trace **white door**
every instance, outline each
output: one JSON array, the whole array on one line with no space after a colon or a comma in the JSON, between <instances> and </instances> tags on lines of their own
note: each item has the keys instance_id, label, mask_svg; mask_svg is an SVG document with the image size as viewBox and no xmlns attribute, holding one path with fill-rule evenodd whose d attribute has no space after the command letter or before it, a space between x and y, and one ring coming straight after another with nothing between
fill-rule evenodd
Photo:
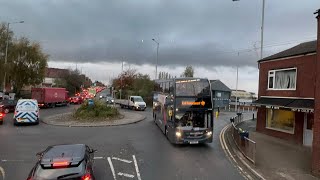
<instances>
[{"instance_id":1,"label":"white door","mask_svg":"<svg viewBox=\"0 0 320 180\"><path fill-rule=\"evenodd\" d=\"M306 146L312 146L313 138L313 133L312 129L313 125L313 114L311 114L305 113L304 116L304 123L303 140L303 144Z\"/></svg>"}]
</instances>

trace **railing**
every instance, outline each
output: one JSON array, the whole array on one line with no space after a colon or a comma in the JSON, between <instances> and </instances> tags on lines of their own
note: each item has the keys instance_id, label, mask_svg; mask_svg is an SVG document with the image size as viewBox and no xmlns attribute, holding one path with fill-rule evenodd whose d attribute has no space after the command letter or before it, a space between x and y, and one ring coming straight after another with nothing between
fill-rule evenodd
<instances>
[{"instance_id":1,"label":"railing","mask_svg":"<svg viewBox=\"0 0 320 180\"><path fill-rule=\"evenodd\" d=\"M237 117L234 117L234 122L232 122L232 128L231 126L232 136L234 141L239 150L241 151L244 156L254 164L255 164L256 150L256 142L250 139L249 138L249 133L246 131L244 131L236 127L236 125L240 123L243 119L242 115L238 115Z\"/></svg>"}]
</instances>

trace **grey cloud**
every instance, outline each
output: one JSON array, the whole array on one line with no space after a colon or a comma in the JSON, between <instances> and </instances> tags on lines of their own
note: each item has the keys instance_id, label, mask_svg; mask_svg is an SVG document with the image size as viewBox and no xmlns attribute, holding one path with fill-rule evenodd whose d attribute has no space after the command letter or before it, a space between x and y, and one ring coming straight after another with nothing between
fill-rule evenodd
<instances>
[{"instance_id":1,"label":"grey cloud","mask_svg":"<svg viewBox=\"0 0 320 180\"><path fill-rule=\"evenodd\" d=\"M19 19L25 20L26 24L13 27L17 34L25 35L42 43L45 49L51 56L51 61L58 60L100 63L98 62L118 62L123 59L129 63L138 64L155 64L156 44L150 40L155 37L160 43L159 64L164 65L184 65L189 64L205 66L217 66L222 65L226 66L243 65L256 66L257 55L256 51L242 52L237 56L236 49L252 48L254 43L260 40L261 1L242 0L238 3L231 0L203 0L199 1L189 0L125 0L121 1L117 0L53 0L49 1L37 0L12 0L8 1L0 0L0 16L9 21ZM269 0L266 7L266 23L265 36L266 42L280 42L298 39L308 36L315 36L315 20L312 13L320 4L317 0L309 0L308 4L299 0L285 0L279 1ZM274 52L265 51L270 54Z\"/></svg>"}]
</instances>

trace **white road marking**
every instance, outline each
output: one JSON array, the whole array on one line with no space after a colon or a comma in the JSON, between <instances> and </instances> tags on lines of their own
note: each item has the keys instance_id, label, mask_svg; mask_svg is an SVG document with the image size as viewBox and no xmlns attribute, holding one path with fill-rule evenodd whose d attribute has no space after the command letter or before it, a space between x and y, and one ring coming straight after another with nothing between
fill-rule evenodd
<instances>
[{"instance_id":1,"label":"white road marking","mask_svg":"<svg viewBox=\"0 0 320 180\"><path fill-rule=\"evenodd\" d=\"M115 180L116 180L116 176L114 168L110 157L107 158L110 166L110 168L112 172L114 179Z\"/></svg>"},{"instance_id":2,"label":"white road marking","mask_svg":"<svg viewBox=\"0 0 320 180\"><path fill-rule=\"evenodd\" d=\"M112 159L120 161L127 163L132 163L132 161L124 159L123 159L116 157L112 157Z\"/></svg>"},{"instance_id":3,"label":"white road marking","mask_svg":"<svg viewBox=\"0 0 320 180\"><path fill-rule=\"evenodd\" d=\"M104 159L106 158L103 157L94 157L95 160Z\"/></svg>"},{"instance_id":4,"label":"white road marking","mask_svg":"<svg viewBox=\"0 0 320 180\"><path fill-rule=\"evenodd\" d=\"M136 159L135 155L133 155L133 159L134 161L135 167L137 174L137 176L138 180L141 180L141 178L139 170Z\"/></svg>"},{"instance_id":5,"label":"white road marking","mask_svg":"<svg viewBox=\"0 0 320 180\"><path fill-rule=\"evenodd\" d=\"M3 177L3 180L5 179L5 172L4 167L3 169L0 165L0 174L1 176L0 177Z\"/></svg>"},{"instance_id":6,"label":"white road marking","mask_svg":"<svg viewBox=\"0 0 320 180\"><path fill-rule=\"evenodd\" d=\"M118 172L119 177L120 176L124 176L130 178L134 178L134 175L120 172Z\"/></svg>"}]
</instances>

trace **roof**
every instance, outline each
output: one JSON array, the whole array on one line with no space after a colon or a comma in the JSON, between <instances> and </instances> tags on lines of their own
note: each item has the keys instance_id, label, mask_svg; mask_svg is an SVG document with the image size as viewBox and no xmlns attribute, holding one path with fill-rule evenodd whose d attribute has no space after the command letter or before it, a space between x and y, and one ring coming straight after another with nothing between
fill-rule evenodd
<instances>
[{"instance_id":1,"label":"roof","mask_svg":"<svg viewBox=\"0 0 320 180\"><path fill-rule=\"evenodd\" d=\"M67 69L49 68L46 68L45 71L45 77L50 78L60 78L65 74L69 72L69 70Z\"/></svg>"},{"instance_id":2,"label":"roof","mask_svg":"<svg viewBox=\"0 0 320 180\"><path fill-rule=\"evenodd\" d=\"M276 106L290 108L298 108L313 109L314 107L314 100L312 99L299 99L281 98L269 98L264 97L260 98L256 101L253 102L253 104L259 105Z\"/></svg>"},{"instance_id":3,"label":"roof","mask_svg":"<svg viewBox=\"0 0 320 180\"><path fill-rule=\"evenodd\" d=\"M219 80L210 80L211 85L211 89L215 91L220 91L231 92L231 89L222 82Z\"/></svg>"},{"instance_id":4,"label":"roof","mask_svg":"<svg viewBox=\"0 0 320 180\"><path fill-rule=\"evenodd\" d=\"M69 144L65 145L57 145L48 147L44 154L43 155L41 160L41 164L50 164L54 162L54 161L58 161L62 159L66 160L66 159L72 162L78 162L82 160L84 158L86 147L84 144Z\"/></svg>"},{"instance_id":5,"label":"roof","mask_svg":"<svg viewBox=\"0 0 320 180\"><path fill-rule=\"evenodd\" d=\"M259 62L267 61L276 59L283 58L300 55L305 55L311 53L316 53L317 47L317 40L312 41L306 42L305 42L291 48L280 52L270 56L258 61Z\"/></svg>"}]
</instances>

